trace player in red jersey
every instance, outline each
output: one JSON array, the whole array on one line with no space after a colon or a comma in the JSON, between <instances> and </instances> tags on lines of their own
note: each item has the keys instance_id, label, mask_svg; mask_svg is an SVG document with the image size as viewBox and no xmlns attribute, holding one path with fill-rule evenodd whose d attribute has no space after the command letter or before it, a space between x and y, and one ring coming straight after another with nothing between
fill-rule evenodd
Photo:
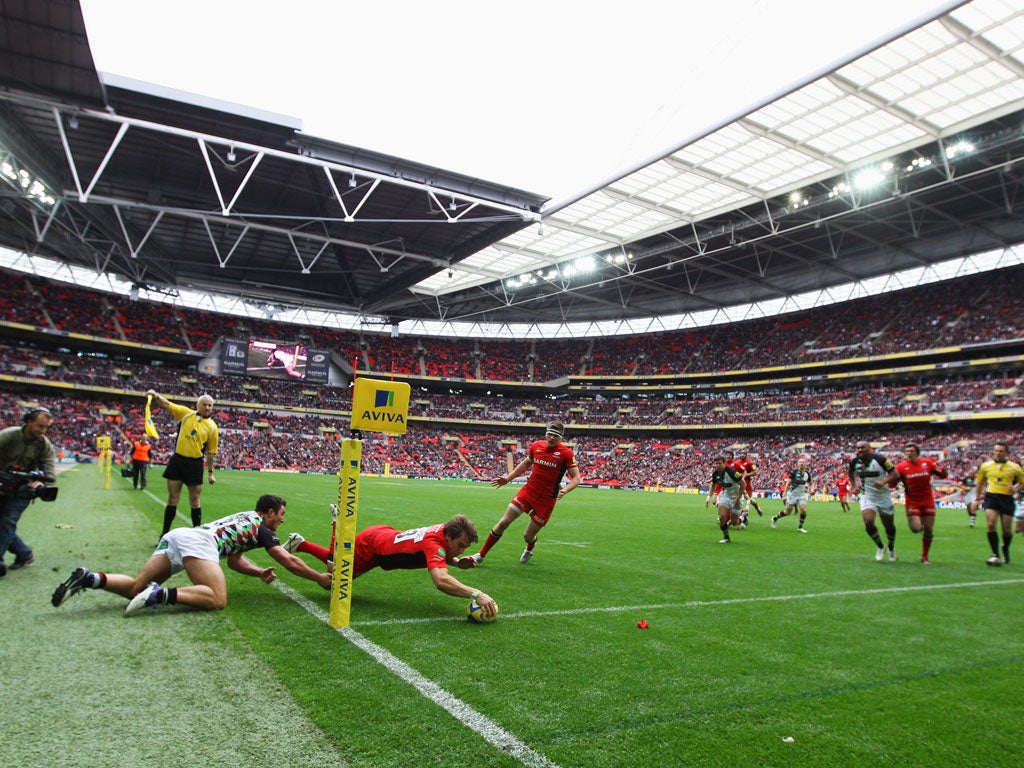
<instances>
[{"instance_id":1,"label":"player in red jersey","mask_svg":"<svg viewBox=\"0 0 1024 768\"><path fill-rule=\"evenodd\" d=\"M450 564L462 569L474 568L476 564L472 557L460 557L467 547L479 539L475 525L463 515L457 515L446 523L402 531L386 525L371 526L356 534L353 568L353 580L377 567L386 570L427 568L435 587L448 595L476 600L488 615L496 615L497 605L490 596L455 579L448 571ZM328 564L332 553L330 549L306 540L299 534L291 533L283 547L289 551L309 554Z\"/></svg>"},{"instance_id":2,"label":"player in red jersey","mask_svg":"<svg viewBox=\"0 0 1024 768\"><path fill-rule=\"evenodd\" d=\"M904 449L905 460L896 464L895 469L904 485L906 494L906 510L909 526L913 533L922 533L922 548L921 563L930 565L929 553L933 538L936 507L931 479L933 475L942 478L947 477L947 471L932 459L920 456L920 446L915 443L907 443Z\"/></svg>"},{"instance_id":3,"label":"player in red jersey","mask_svg":"<svg viewBox=\"0 0 1024 768\"><path fill-rule=\"evenodd\" d=\"M850 494L850 485L848 476L841 473L836 476L837 497L841 504L841 507L844 512L848 512L850 508L848 501Z\"/></svg>"},{"instance_id":4,"label":"player in red jersey","mask_svg":"<svg viewBox=\"0 0 1024 768\"><path fill-rule=\"evenodd\" d=\"M743 452L739 456L732 464L743 473L746 493L749 504L755 508L758 516L762 516L763 512L754 498L754 494L752 482L752 478L758 474L758 471L755 464L750 460L747 452Z\"/></svg>"},{"instance_id":5,"label":"player in red jersey","mask_svg":"<svg viewBox=\"0 0 1024 768\"><path fill-rule=\"evenodd\" d=\"M544 439L533 442L528 448L527 457L506 475L491 479L492 486L500 488L532 468L526 483L509 504L503 516L493 527L480 551L471 557L479 564L500 538L511 523L524 513L529 513L530 520L523 537L527 547L519 559L525 564L531 559L539 532L547 523L552 513L555 503L578 486L581 478L573 451L561 442L564 429L562 423L552 423L547 425ZM567 474L570 479L562 488L561 481Z\"/></svg>"}]
</instances>

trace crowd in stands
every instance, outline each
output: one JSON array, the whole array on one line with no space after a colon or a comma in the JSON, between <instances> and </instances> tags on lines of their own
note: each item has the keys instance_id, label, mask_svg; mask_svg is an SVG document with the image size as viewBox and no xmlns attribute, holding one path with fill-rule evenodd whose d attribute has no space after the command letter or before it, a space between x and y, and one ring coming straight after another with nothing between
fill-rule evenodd
<instances>
[{"instance_id":1,"label":"crowd in stands","mask_svg":"<svg viewBox=\"0 0 1024 768\"><path fill-rule=\"evenodd\" d=\"M400 437L364 436L364 470L424 477L486 478L506 471L538 434L518 426L556 420L570 425L566 436L577 452L586 482L629 486L704 487L716 452L747 450L762 470L754 484L763 491L775 490L798 455L806 453L819 475L831 477L849 456L857 439L871 439L895 455L907 439L921 440L925 452L944 456L955 477L968 474L1001 438L1020 450L1022 435L991 428L984 431L932 434L924 427L894 428L902 417L977 412L1024 406L1024 384L1018 376L993 374L893 384L863 383L798 390L733 391L702 389L626 395L570 394L562 389L553 397L421 391L414 393L408 434ZM741 369L1024 338L1024 320L1016 306L1024 284L1024 268L1009 270L980 293L976 278L933 285L844 304L841 312L826 308L707 328L638 336L556 340L452 340L307 328L131 299L5 271L7 288L0 300L0 320L124 341L208 353L224 335L285 340L307 338L312 346L331 349L359 370L461 380L548 382L578 375L643 376ZM348 431L349 387L311 387L301 382L208 374L192 365L148 365L128 358L31 349L9 340L0 345L0 373L19 377L18 391L0 388L0 413L4 425L17 423L26 408L39 402L55 413L51 438L65 457L95 457L97 435L110 435L120 457L142 425L143 392L151 387L189 406L198 394L210 393L217 402L214 416L221 428L221 467L332 473L338 470L339 437ZM851 418L890 419L890 428L788 429L765 435L694 440L671 435L671 427L720 427L739 423L806 422ZM622 437L573 433L572 425L618 428ZM153 458L158 465L169 457L173 439L158 440ZM155 412L160 433L173 436L175 424L164 411ZM630 426L664 427L664 437L629 434ZM56 395L44 385L55 382L74 386Z\"/></svg>"},{"instance_id":2,"label":"crowd in stands","mask_svg":"<svg viewBox=\"0 0 1024 768\"><path fill-rule=\"evenodd\" d=\"M853 453L857 440L867 439L892 458L900 458L904 442L919 441L925 455L934 455L949 468L951 478L960 479L974 472L996 441L1009 443L1015 456L1019 456L1021 433L999 430L946 432L937 434L919 430L885 431L847 430L837 433L795 431L750 437L683 438L671 440L655 437L622 438L573 433L569 429L565 440L574 448L586 483L628 487L662 486L706 489L714 456L723 452L748 453L760 471L753 485L764 495L776 491L800 455L807 456L817 477L817 490L830 493ZM539 433L471 432L435 423L411 423L405 436L364 435L363 471L417 477L487 479L506 472L525 455L526 447ZM331 425L324 416L262 413L218 406L212 415L222 429L218 465L224 468L337 473L344 420L337 416ZM97 436L109 435L117 457L127 463L130 441L141 434L143 404L95 398L53 398L0 392L0 416L5 424L18 423L26 409L43 403L56 416L49 436L64 458L95 458ZM175 423L161 410L153 418L163 438L155 441L154 463L165 463L174 447Z\"/></svg>"},{"instance_id":3,"label":"crowd in stands","mask_svg":"<svg viewBox=\"0 0 1024 768\"><path fill-rule=\"evenodd\" d=\"M12 272L2 273L9 290L0 302L0 319L119 340L209 353L223 335L289 341L307 337L314 347L330 349L363 371L458 379L528 382L547 382L570 376L641 376L738 370L941 348L1024 338L1024 319L1016 306L1024 288L1024 266L1002 270L998 280L987 280L982 291L975 276L845 302L841 312L825 307L706 328L642 335L550 340L451 340L442 338L393 336L390 332L356 332L291 325L270 320L229 316L183 307L139 301Z\"/></svg>"},{"instance_id":4,"label":"crowd in stands","mask_svg":"<svg viewBox=\"0 0 1024 768\"><path fill-rule=\"evenodd\" d=\"M921 384L884 386L868 383L813 391L721 392L702 390L626 399L560 397L556 399L470 394L417 393L410 405L410 415L431 419L513 422L561 421L568 424L623 426L725 425L739 423L818 421L825 419L878 418L979 411L1024 406L1024 382L1018 377L988 377L973 379L942 379ZM219 401L254 404L253 420L259 420L259 405L271 409L273 405L324 410L345 410L351 405L348 387L313 387L291 381L202 374L187 370L59 352L40 354L26 348L0 345L0 372L82 386L114 389L129 394L154 388L168 395L190 397L207 390Z\"/></svg>"}]
</instances>

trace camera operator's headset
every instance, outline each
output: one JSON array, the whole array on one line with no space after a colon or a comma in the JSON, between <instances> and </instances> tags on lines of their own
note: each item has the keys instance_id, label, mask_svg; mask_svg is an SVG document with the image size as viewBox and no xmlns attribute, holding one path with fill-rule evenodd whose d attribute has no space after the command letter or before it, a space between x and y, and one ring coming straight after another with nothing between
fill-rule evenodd
<instances>
[{"instance_id":1,"label":"camera operator's headset","mask_svg":"<svg viewBox=\"0 0 1024 768\"><path fill-rule=\"evenodd\" d=\"M47 415L52 417L51 411L44 407L38 406L33 408L24 414L23 419L23 424L27 424L37 418L41 414Z\"/></svg>"}]
</instances>

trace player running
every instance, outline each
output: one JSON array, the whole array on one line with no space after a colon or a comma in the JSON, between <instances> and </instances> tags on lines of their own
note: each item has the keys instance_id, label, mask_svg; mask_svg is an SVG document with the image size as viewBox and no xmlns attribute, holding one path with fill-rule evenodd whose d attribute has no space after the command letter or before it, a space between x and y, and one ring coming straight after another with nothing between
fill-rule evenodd
<instances>
[{"instance_id":1,"label":"player running","mask_svg":"<svg viewBox=\"0 0 1024 768\"><path fill-rule=\"evenodd\" d=\"M491 480L491 486L498 487L506 485L513 479L531 470L526 483L509 503L505 512L489 533L480 551L471 556L477 564L481 563L491 549L499 540L509 525L525 512L529 515L530 521L523 535L526 547L520 558L521 563L526 564L532 559L540 530L549 522L555 504L579 485L581 477L573 451L562 442L564 427L562 423L552 422L546 426L544 439L535 441L529 446L526 458L507 474ZM561 483L565 476L569 479L563 487Z\"/></svg>"},{"instance_id":2,"label":"player running","mask_svg":"<svg viewBox=\"0 0 1024 768\"><path fill-rule=\"evenodd\" d=\"M936 508L931 476L943 478L948 476L947 471L932 459L920 456L920 446L916 443L910 442L904 448L905 460L896 464L895 469L904 485L906 512L910 530L915 534L922 533L922 545L921 564L930 565L929 554L933 539Z\"/></svg>"},{"instance_id":3,"label":"player running","mask_svg":"<svg viewBox=\"0 0 1024 768\"><path fill-rule=\"evenodd\" d=\"M794 513L798 508L800 513L798 528L799 533L807 533L804 525L807 513L807 504L809 495L813 493L813 476L807 466L807 459L802 457L797 460L797 466L789 472L783 486L784 509L778 514L771 517L771 526L774 530L779 519Z\"/></svg>"},{"instance_id":4,"label":"player running","mask_svg":"<svg viewBox=\"0 0 1024 768\"><path fill-rule=\"evenodd\" d=\"M709 485L710 490L705 503L707 508L712 498L716 496L716 504L718 511L719 526L723 534L723 538L719 543L726 544L731 543L729 531L730 524L739 526L740 519L741 500L746 494L746 489L743 480L743 473L735 467L727 465L725 456L716 456L714 460L714 468ZM717 487L721 489L716 495L714 491Z\"/></svg>"},{"instance_id":5,"label":"player running","mask_svg":"<svg viewBox=\"0 0 1024 768\"><path fill-rule=\"evenodd\" d=\"M888 552L888 560L892 562L898 559L894 549L896 530L894 519L894 509L890 485L899 481L900 477L891 461L874 451L868 442L862 441L857 444L856 453L848 468L848 478L854 490L859 493L859 503L866 532L875 543L877 548L875 559L880 562L884 561ZM887 547L883 542L876 526L876 515L880 515L887 538Z\"/></svg>"},{"instance_id":6,"label":"player running","mask_svg":"<svg viewBox=\"0 0 1024 768\"><path fill-rule=\"evenodd\" d=\"M975 527L977 516L977 510L979 505L977 481L975 475L971 474L962 479L958 484L963 494L963 500L966 505L967 512L969 517L969 528Z\"/></svg>"},{"instance_id":7,"label":"player running","mask_svg":"<svg viewBox=\"0 0 1024 768\"><path fill-rule=\"evenodd\" d=\"M840 472L836 477L836 481L837 496L843 512L850 512L849 500L851 487L849 478Z\"/></svg>"},{"instance_id":8,"label":"player running","mask_svg":"<svg viewBox=\"0 0 1024 768\"><path fill-rule=\"evenodd\" d=\"M752 483L752 478L758 474L757 466L750 460L748 452L744 451L733 462L733 466L740 470L743 474L743 478L746 491L747 502L753 506L759 517L764 514L754 498L754 491ZM747 504L744 504L743 516L745 521Z\"/></svg>"}]
</instances>

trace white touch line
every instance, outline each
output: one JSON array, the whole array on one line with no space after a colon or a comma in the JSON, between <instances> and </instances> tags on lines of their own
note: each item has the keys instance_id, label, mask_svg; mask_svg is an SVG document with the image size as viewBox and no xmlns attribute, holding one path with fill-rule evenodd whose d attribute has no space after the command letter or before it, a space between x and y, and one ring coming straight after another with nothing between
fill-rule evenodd
<instances>
[{"instance_id":1,"label":"white touch line","mask_svg":"<svg viewBox=\"0 0 1024 768\"><path fill-rule=\"evenodd\" d=\"M479 734L500 751L513 757L530 768L559 768L556 764L532 749L497 724L433 682L383 648L351 628L337 628L337 632L373 658L388 670L415 688L421 695L442 708L462 723ZM329 624L329 615L315 603L280 581L274 581L273 585L323 623Z\"/></svg>"},{"instance_id":2,"label":"white touch line","mask_svg":"<svg viewBox=\"0 0 1024 768\"><path fill-rule=\"evenodd\" d=\"M501 613L505 621L515 618L526 618L611 613L638 612L665 609L679 609L765 602L778 602L852 596L859 596L947 589L985 587L993 585L1024 584L1024 578L1001 580L869 589L861 590L843 590L830 592L736 598L718 600L619 606L582 608L553 611L526 611L515 613ZM459 620L453 617L433 617L427 618L394 619L360 622L359 626L371 626L428 623Z\"/></svg>"}]
</instances>

